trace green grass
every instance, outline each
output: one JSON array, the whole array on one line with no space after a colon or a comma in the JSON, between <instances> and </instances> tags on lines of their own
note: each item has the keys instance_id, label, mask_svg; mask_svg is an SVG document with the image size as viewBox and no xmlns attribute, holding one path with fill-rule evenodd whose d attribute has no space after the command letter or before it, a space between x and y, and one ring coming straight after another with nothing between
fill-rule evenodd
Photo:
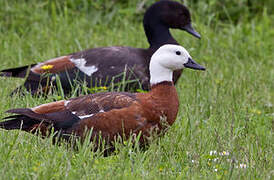
<instances>
[{"instance_id":1,"label":"green grass","mask_svg":"<svg viewBox=\"0 0 274 180\"><path fill-rule=\"evenodd\" d=\"M194 26L202 35L202 39L198 40L184 32L177 30L171 30L174 37L187 49L196 61L207 67L207 72L199 72L186 69L176 87L180 98L180 111L175 123L164 136L154 140L146 151L142 151L120 144L115 155L104 158L100 152L92 152L88 144L81 145L78 151L74 151L64 145L58 146L52 145L50 139L43 139L18 131L8 131L0 130L0 169L1 179L76 179L80 178L87 179L215 179L273 179L274 173L273 157L274 105L274 48L273 44L274 40L273 15L266 13L260 14L251 20L243 19L236 25L220 22L212 24L209 17L194 16L196 11L192 10ZM33 63L88 48L104 46L119 45L138 47L148 47L140 19L140 15L132 21L134 13L127 15L115 14L111 17L81 10L73 11L64 7L63 11L59 12L53 1L43 3L6 1L0 1L0 57L2 69ZM6 117L5 111L11 108L22 107L30 107L51 101L57 97L51 96L46 99L27 96L23 98L15 97L9 97L9 93L17 86L21 85L24 80L0 78L0 118ZM211 151L224 152L229 152L229 156L210 153ZM245 164L247 168L236 167Z\"/></svg>"}]
</instances>

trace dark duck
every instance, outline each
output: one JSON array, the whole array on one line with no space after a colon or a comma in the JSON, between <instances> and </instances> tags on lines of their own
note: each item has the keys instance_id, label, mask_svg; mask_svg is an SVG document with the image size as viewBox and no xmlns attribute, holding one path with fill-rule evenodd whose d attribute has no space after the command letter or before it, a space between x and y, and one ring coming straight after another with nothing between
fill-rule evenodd
<instances>
[{"instance_id":1,"label":"dark duck","mask_svg":"<svg viewBox=\"0 0 274 180\"><path fill-rule=\"evenodd\" d=\"M199 70L205 70L205 68L194 61L186 50L182 46L169 44L161 47L157 50L151 58L150 65L150 80L151 90L146 93L110 92L97 93L78 97L67 100L63 100L41 105L33 108L29 108L11 109L6 112L16 114L6 117L4 122L0 122L0 128L8 130L18 129L35 134L39 131L44 138L48 137L49 132L56 132L53 134L58 134L58 138L53 138L57 140L69 140L72 135L82 140L87 138L87 133L91 141L97 144L99 137L112 147L115 140L121 136L125 141L132 135L140 135L139 144L146 144L153 133L153 135L166 132L166 127L171 126L174 122L178 113L179 101L175 86L172 80L174 71L185 68L189 68Z\"/></svg>"},{"instance_id":2,"label":"dark duck","mask_svg":"<svg viewBox=\"0 0 274 180\"><path fill-rule=\"evenodd\" d=\"M101 86L108 86L121 82L123 79L132 83L127 83L126 87L126 91L130 90L135 91L141 88L145 90L149 90L149 64L152 54L161 46L165 44L178 44L171 34L168 28L180 29L185 31L200 39L200 35L192 28L190 12L185 6L177 2L168 0L161 0L148 8L144 16L143 23L144 28L150 47L146 49L118 46L94 48L78 52L48 60L40 63L22 67L8 69L0 71L0 76L25 78L27 75L24 85L15 90L13 93L21 92L23 86L33 95L48 92L49 88L57 86L56 79L57 74L60 80L64 93L68 94L71 92L75 82L85 82L88 87ZM174 71L174 76L173 81L176 83L181 74L182 70Z\"/></svg>"}]
</instances>

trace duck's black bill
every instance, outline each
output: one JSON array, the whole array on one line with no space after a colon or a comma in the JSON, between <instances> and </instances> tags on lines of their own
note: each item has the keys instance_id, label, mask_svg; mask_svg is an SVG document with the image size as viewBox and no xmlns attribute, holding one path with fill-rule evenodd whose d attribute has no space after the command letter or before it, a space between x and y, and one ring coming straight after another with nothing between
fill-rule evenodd
<instances>
[{"instance_id":1,"label":"duck's black bill","mask_svg":"<svg viewBox=\"0 0 274 180\"><path fill-rule=\"evenodd\" d=\"M193 28L191 23L190 23L186 25L181 28L186 31L196 37L200 39L201 37L199 33L194 30L196 29Z\"/></svg>"},{"instance_id":2,"label":"duck's black bill","mask_svg":"<svg viewBox=\"0 0 274 180\"><path fill-rule=\"evenodd\" d=\"M206 68L200 65L190 58L188 58L188 62L185 64L183 65L187 68L199 70L206 70Z\"/></svg>"}]
</instances>

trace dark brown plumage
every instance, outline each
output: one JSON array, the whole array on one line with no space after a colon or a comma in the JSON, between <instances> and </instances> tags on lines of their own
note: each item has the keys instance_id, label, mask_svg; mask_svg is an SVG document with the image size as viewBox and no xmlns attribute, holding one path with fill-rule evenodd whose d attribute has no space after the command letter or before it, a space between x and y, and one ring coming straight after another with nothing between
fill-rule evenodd
<instances>
[{"instance_id":1,"label":"dark brown plumage","mask_svg":"<svg viewBox=\"0 0 274 180\"><path fill-rule=\"evenodd\" d=\"M149 89L149 64L152 54L161 46L165 44L178 44L171 34L169 28L181 29L188 32L196 37L201 37L191 26L191 17L188 9L178 2L169 0L161 0L152 5L145 13L143 22L144 28L150 47L146 49L116 46L90 49L74 53L46 61L38 64L33 64L29 69L28 66L3 70L1 71L0 76L15 77L25 78L26 74L28 76L23 86L32 94L45 93L49 85L48 80L53 82L49 84L57 87L56 78L58 74L64 93L67 94L71 93L73 82L86 82L88 87L101 86L107 86L121 82L123 79L132 81L126 85L126 90L131 90L135 91L141 87L142 89L147 90ZM176 83L181 74L182 70L178 70L174 72L174 83ZM16 93L21 91L21 87L13 92ZM47 76L43 76L46 72Z\"/></svg>"}]
</instances>

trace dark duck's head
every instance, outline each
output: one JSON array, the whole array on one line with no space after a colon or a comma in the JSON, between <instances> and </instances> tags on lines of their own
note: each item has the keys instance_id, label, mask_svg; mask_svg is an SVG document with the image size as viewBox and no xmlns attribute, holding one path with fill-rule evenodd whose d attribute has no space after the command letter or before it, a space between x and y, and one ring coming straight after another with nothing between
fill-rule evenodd
<instances>
[{"instance_id":1,"label":"dark duck's head","mask_svg":"<svg viewBox=\"0 0 274 180\"><path fill-rule=\"evenodd\" d=\"M146 35L150 44L150 47L157 48L165 44L178 44L175 39L174 40L169 31L169 28L180 29L186 31L196 37L200 39L200 34L193 29L191 22L191 16L189 10L183 5L178 2L169 0L162 0L155 3L148 8L144 16L143 22Z\"/></svg>"},{"instance_id":2,"label":"dark duck's head","mask_svg":"<svg viewBox=\"0 0 274 180\"><path fill-rule=\"evenodd\" d=\"M185 68L187 68L199 70L205 70L205 68L194 61L191 57L186 49L181 46L177 45L168 44L162 46L155 52L151 58L150 65L149 70L150 68L150 82L151 86L152 86L165 81L172 82L173 71Z\"/></svg>"}]
</instances>

